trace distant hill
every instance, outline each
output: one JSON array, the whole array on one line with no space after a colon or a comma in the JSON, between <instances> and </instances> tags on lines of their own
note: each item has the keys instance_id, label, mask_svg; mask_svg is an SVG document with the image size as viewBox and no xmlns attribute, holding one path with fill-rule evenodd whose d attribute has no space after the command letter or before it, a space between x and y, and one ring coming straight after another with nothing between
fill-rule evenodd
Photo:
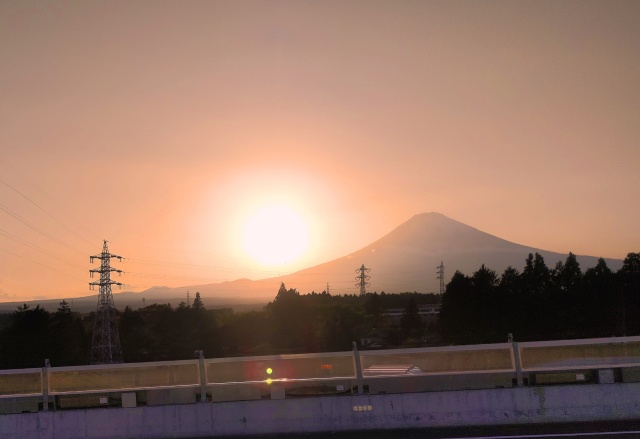
<instances>
[{"instance_id":1,"label":"distant hill","mask_svg":"<svg viewBox=\"0 0 640 439\"><path fill-rule=\"evenodd\" d=\"M412 291L425 292L438 292L437 266L444 261L446 283L457 270L469 275L476 271L483 264L501 274L509 265L522 272L527 254L538 252L544 257L547 266L553 268L558 261L564 261L568 255L516 244L486 233L437 213L423 213L413 217L377 241L347 256L284 276L259 280L240 279L235 281L214 284L194 285L177 288L155 287L139 293L114 293L114 301L119 309L128 304L136 308L142 306L142 298L146 299L146 304L171 302L174 306L186 298L186 291L190 292L192 300L197 291L201 293L205 306L242 308L264 304L274 298L281 282L304 293L325 291L328 285L332 294L357 294L358 290L355 285L356 270L363 264L370 269L370 291L393 293ZM582 271L597 264L598 257L577 255ZM87 302L88 310L95 309L98 299L95 295L74 299L74 305ZM622 265L622 259L605 259L609 267L616 272ZM10 308L5 308L5 304L0 304L0 309L15 309L21 302ZM55 309L59 300L50 301Z\"/></svg>"},{"instance_id":2,"label":"distant hill","mask_svg":"<svg viewBox=\"0 0 640 439\"><path fill-rule=\"evenodd\" d=\"M180 288L154 287L142 292L113 292L114 302L117 309L122 310L127 306L137 309L156 303L163 304L170 303L174 308L182 302L186 302L186 289L184 296ZM203 297L205 306L209 309L231 308L237 311L245 311L262 308L272 297L245 297L241 295L237 297L229 297L215 296ZM14 302L0 302L0 313L12 312L25 303L32 308L38 305L50 312L56 311L62 299L55 299ZM98 301L97 291L94 295L66 299L73 312L88 313L96 310ZM191 296L192 302L197 290L193 290Z\"/></svg>"}]
</instances>

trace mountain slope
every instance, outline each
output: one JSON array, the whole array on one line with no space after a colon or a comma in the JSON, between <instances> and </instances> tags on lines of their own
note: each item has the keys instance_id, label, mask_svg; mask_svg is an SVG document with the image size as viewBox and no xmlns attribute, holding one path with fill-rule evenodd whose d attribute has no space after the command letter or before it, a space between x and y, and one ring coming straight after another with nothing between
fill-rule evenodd
<instances>
[{"instance_id":1,"label":"mountain slope","mask_svg":"<svg viewBox=\"0 0 640 439\"><path fill-rule=\"evenodd\" d=\"M208 306L238 306L253 302L265 302L274 298L281 282L304 293L325 291L329 283L331 294L357 294L359 289L356 285L356 270L363 264L370 269L370 284L366 291L394 293L410 291L427 292L438 292L439 284L436 275L437 267L443 260L445 267L445 282L449 281L456 269L470 276L483 264L501 274L509 265L522 272L527 254L538 252L544 257L547 266L553 268L558 261L564 261L568 255L541 250L513 243L486 233L437 213L423 213L413 217L377 241L347 256L284 276L259 280L242 279L217 284L193 285L177 288L155 287L140 293L114 293L116 305L122 308L125 301L133 306L141 306L143 297L148 305L156 302L177 304L181 300L186 300L187 290L193 297L198 290ZM597 256L576 256L583 271L597 264ZM622 260L606 259L607 264L614 272L622 266ZM95 297L87 297L88 305L95 308Z\"/></svg>"},{"instance_id":2,"label":"mountain slope","mask_svg":"<svg viewBox=\"0 0 640 439\"><path fill-rule=\"evenodd\" d=\"M439 287L435 269L443 260L445 267L445 281L449 280L456 270L470 275L484 264L500 273L510 265L522 272L528 253L541 253L549 267L553 268L558 261L564 261L567 255L516 244L486 233L437 213L423 213L413 217L377 241L347 256L288 275L275 278L252 281L245 280L220 284L203 285L187 287L192 291L200 291L203 297L212 295L274 298L280 282L303 293L325 291L328 283L332 294L354 294L360 292L356 285L356 270L363 264L370 269L371 284L366 290L393 293L409 291L428 292L437 292ZM596 265L598 258L591 256L576 256L583 270ZM605 259L612 270L617 270L623 265L621 260Z\"/></svg>"},{"instance_id":3,"label":"mountain slope","mask_svg":"<svg viewBox=\"0 0 640 439\"><path fill-rule=\"evenodd\" d=\"M510 266L522 271L528 253L541 253L549 267L553 268L558 261L564 261L567 255L542 250L513 243L486 233L437 213L423 213L413 217L379 240L345 257L286 276L287 283L294 287L301 286L300 291L322 291L328 281L338 292L356 292L355 270L363 264L370 269L370 291L401 292L405 291L438 292L436 268L443 260L445 267L445 280L448 281L456 270L470 275L484 264L500 273ZM596 264L598 258L590 256L577 256L583 270ZM606 259L610 268L617 271L622 265L622 260Z\"/></svg>"}]
</instances>

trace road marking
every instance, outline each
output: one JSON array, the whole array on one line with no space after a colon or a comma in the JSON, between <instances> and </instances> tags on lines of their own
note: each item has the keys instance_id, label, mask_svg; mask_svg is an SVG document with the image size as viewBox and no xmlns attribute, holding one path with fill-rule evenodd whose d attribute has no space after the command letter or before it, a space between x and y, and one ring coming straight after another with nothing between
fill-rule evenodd
<instances>
[{"instance_id":1,"label":"road marking","mask_svg":"<svg viewBox=\"0 0 640 439\"><path fill-rule=\"evenodd\" d=\"M515 435L495 436L470 437L444 438L442 439L525 439L542 438L565 437L595 436L619 435L640 434L640 431L616 431L614 432L570 433L544 434Z\"/></svg>"}]
</instances>

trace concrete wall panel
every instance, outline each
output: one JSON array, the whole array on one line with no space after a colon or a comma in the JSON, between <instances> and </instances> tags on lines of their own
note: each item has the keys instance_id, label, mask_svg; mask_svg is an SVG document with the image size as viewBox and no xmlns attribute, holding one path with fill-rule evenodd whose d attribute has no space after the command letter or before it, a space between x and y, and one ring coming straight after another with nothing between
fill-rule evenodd
<instances>
[{"instance_id":1,"label":"concrete wall panel","mask_svg":"<svg viewBox=\"0 0 640 439\"><path fill-rule=\"evenodd\" d=\"M299 432L310 432L399 428L414 428L500 424L567 422L572 421L637 419L640 412L640 383L558 386L380 395L332 396L294 399L245 401L138 407L132 408L103 408L0 415L0 439L92 439L117 437L130 438L165 438Z\"/></svg>"}]
</instances>

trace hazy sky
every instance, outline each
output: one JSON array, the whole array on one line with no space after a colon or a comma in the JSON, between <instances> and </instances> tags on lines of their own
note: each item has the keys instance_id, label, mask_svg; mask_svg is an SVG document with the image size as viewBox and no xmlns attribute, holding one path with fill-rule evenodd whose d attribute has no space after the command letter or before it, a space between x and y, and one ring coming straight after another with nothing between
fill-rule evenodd
<instances>
[{"instance_id":1,"label":"hazy sky","mask_svg":"<svg viewBox=\"0 0 640 439\"><path fill-rule=\"evenodd\" d=\"M554 251L619 258L640 249L640 1L624 1L23 1L3 0L0 11L0 301L89 295L89 255L100 253L103 239L110 240L110 251L131 259L121 264L129 290L140 291L153 285L184 286L246 277L256 279L282 274L343 256L376 240L415 214L433 210L510 241ZM302 258L289 265L269 267L255 263L242 248L243 227L255 211L275 204L287 206L299 214L308 227L309 246Z\"/></svg>"}]
</instances>

